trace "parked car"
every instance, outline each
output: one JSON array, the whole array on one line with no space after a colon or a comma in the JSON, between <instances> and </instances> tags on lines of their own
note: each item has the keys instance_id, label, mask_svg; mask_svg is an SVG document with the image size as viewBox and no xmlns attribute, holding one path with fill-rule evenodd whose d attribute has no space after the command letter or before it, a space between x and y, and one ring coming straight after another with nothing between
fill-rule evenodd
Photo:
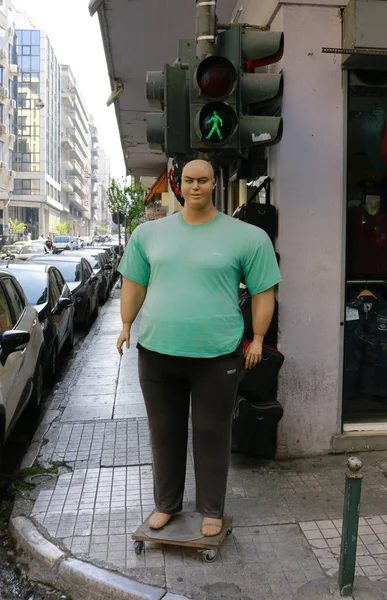
<instances>
[{"instance_id":1,"label":"parked car","mask_svg":"<svg viewBox=\"0 0 387 600\"><path fill-rule=\"evenodd\" d=\"M101 245L101 248L106 249L110 252L113 269L113 272L114 276L117 276L117 272L120 260L119 246L108 242Z\"/></svg>"},{"instance_id":2,"label":"parked car","mask_svg":"<svg viewBox=\"0 0 387 600\"><path fill-rule=\"evenodd\" d=\"M88 260L93 270L94 274L98 277L99 303L102 304L109 298L110 283L112 267L107 261L103 254L94 250L87 249L71 252L67 251L63 252L62 256L75 256L82 257Z\"/></svg>"},{"instance_id":3,"label":"parked car","mask_svg":"<svg viewBox=\"0 0 387 600\"><path fill-rule=\"evenodd\" d=\"M62 275L55 266L30 262L24 263L10 263L8 270L16 276L29 302L35 306L43 332L45 344L44 359L44 365L46 372L46 377L52 381L56 376L58 356L63 348L72 349L74 339L74 301L71 297L70 291Z\"/></svg>"},{"instance_id":4,"label":"parked car","mask_svg":"<svg viewBox=\"0 0 387 600\"><path fill-rule=\"evenodd\" d=\"M53 242L53 249L56 254L65 250L75 250L79 249L78 239L75 237L66 235L68 236L55 236Z\"/></svg>"},{"instance_id":5,"label":"parked car","mask_svg":"<svg viewBox=\"0 0 387 600\"><path fill-rule=\"evenodd\" d=\"M20 285L9 269L5 269L0 272L0 453L2 445L28 403L36 410L41 404L43 392L43 364L44 340L36 309L29 303Z\"/></svg>"},{"instance_id":6,"label":"parked car","mask_svg":"<svg viewBox=\"0 0 387 600\"><path fill-rule=\"evenodd\" d=\"M93 316L97 316L99 307L98 293L99 281L98 276L94 274L93 270L87 259L81 256L73 256L72 254L68 256L58 255L53 255L49 257L33 257L30 262L44 264L52 264L60 271L69 288L75 303L75 308L74 323L84 327L89 330Z\"/></svg>"},{"instance_id":7,"label":"parked car","mask_svg":"<svg viewBox=\"0 0 387 600\"><path fill-rule=\"evenodd\" d=\"M115 276L118 266L117 262L114 256L111 252L110 248L104 247L100 245L93 246L83 249L88 252L93 251L99 252L104 258L107 264L111 264L111 270L110 274L109 287L112 287L112 285L115 280Z\"/></svg>"},{"instance_id":8,"label":"parked car","mask_svg":"<svg viewBox=\"0 0 387 600\"><path fill-rule=\"evenodd\" d=\"M31 257L35 255L52 255L45 244L37 243L31 244L26 244L22 246L15 246L16 252L13 253L9 251L3 258L5 259L10 258L12 259L17 258L17 260L27 260Z\"/></svg>"}]
</instances>

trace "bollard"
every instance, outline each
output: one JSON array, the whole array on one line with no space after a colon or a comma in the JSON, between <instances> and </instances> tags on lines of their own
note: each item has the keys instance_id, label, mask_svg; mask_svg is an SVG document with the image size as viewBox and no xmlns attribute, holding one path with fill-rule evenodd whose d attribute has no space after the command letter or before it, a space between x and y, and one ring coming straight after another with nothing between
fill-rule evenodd
<instances>
[{"instance_id":1,"label":"bollard","mask_svg":"<svg viewBox=\"0 0 387 600\"><path fill-rule=\"evenodd\" d=\"M347 463L349 470L346 474L342 536L340 556L339 579L339 589L342 597L347 597L352 596L355 572L357 543L359 519L361 488L363 475L359 473L363 463L357 457L350 457Z\"/></svg>"}]
</instances>

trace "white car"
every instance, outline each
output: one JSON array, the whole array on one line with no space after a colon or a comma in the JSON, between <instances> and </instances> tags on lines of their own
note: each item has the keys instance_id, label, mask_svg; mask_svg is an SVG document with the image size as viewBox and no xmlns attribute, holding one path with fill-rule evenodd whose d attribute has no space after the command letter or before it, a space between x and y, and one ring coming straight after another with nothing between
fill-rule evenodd
<instances>
[{"instance_id":1,"label":"white car","mask_svg":"<svg viewBox=\"0 0 387 600\"><path fill-rule=\"evenodd\" d=\"M44 345L43 334L35 308L29 303L16 279L8 270L0 270L0 452L5 440L28 403L36 410L40 407L43 393L43 355Z\"/></svg>"}]
</instances>

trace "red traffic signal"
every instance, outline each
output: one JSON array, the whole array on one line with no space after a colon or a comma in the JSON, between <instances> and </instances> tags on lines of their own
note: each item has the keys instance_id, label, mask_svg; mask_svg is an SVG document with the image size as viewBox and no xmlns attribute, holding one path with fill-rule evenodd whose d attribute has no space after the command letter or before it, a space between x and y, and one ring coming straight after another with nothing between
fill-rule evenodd
<instances>
[{"instance_id":1,"label":"red traffic signal","mask_svg":"<svg viewBox=\"0 0 387 600\"><path fill-rule=\"evenodd\" d=\"M223 57L211 56L203 60L198 66L196 73L196 80L202 97L208 99L219 100L228 96L233 91L237 78L237 74L234 66L229 60Z\"/></svg>"}]
</instances>

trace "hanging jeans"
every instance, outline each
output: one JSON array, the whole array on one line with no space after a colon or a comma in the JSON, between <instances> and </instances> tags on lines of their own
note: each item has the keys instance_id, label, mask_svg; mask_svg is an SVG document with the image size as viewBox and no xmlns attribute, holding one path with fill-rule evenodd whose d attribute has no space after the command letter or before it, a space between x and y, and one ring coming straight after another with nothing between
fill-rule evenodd
<instances>
[{"instance_id":1,"label":"hanging jeans","mask_svg":"<svg viewBox=\"0 0 387 600\"><path fill-rule=\"evenodd\" d=\"M155 510L168 514L175 514L182 510L186 467L190 397L192 401L193 446L196 486L196 510L204 516L220 519L223 515L231 448L232 415L244 362L242 345L233 353L213 358L190 358L170 356L147 350L138 343L139 357L139 379L145 401L149 423L153 458Z\"/></svg>"}]
</instances>

